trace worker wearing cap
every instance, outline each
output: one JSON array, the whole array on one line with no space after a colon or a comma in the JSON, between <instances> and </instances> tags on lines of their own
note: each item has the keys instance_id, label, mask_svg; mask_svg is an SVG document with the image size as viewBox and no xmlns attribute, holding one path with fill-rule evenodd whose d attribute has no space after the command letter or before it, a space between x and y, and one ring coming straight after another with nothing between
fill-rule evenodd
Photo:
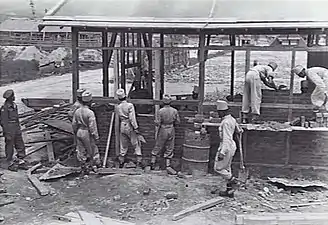
<instances>
[{"instance_id":1,"label":"worker wearing cap","mask_svg":"<svg viewBox=\"0 0 328 225\"><path fill-rule=\"evenodd\" d=\"M77 92L77 99L73 105L72 106L69 112L68 111L68 115L71 121L73 118L73 116L76 110L82 106L82 94L87 90L83 89L78 89Z\"/></svg>"},{"instance_id":2,"label":"worker wearing cap","mask_svg":"<svg viewBox=\"0 0 328 225\"><path fill-rule=\"evenodd\" d=\"M116 93L119 100L120 100L120 104L116 108L116 112L119 118L120 124L120 153L118 159L119 159L120 167L121 169L124 165L125 159L128 149L129 143L131 143L134 149L135 153L137 157L137 167L142 167L142 158L141 143L138 138L138 134L140 134L138 127L138 122L137 124L135 109L133 104L126 101L126 95L124 89L118 89Z\"/></svg>"},{"instance_id":3,"label":"worker wearing cap","mask_svg":"<svg viewBox=\"0 0 328 225\"><path fill-rule=\"evenodd\" d=\"M272 62L267 65L257 65L250 69L247 73L245 77L245 82L243 96L242 103L243 123L247 123L248 116L251 112L252 121L255 122L259 118L260 114L260 107L262 99L262 89L261 91L262 82L267 86L274 89L278 91L279 90L273 81L273 73L276 69L278 67L276 63Z\"/></svg>"},{"instance_id":4,"label":"worker wearing cap","mask_svg":"<svg viewBox=\"0 0 328 225\"><path fill-rule=\"evenodd\" d=\"M175 137L175 125L180 123L180 118L177 109L170 106L171 102L171 96L166 94L163 97L164 107L159 110L158 115L158 121L155 121L155 125L159 127L155 146L152 152L151 165L151 169L154 170L155 168L156 159L160 151L165 147L164 157L166 162L166 167L169 173L172 170L170 162L173 157L174 153Z\"/></svg>"},{"instance_id":5,"label":"worker wearing cap","mask_svg":"<svg viewBox=\"0 0 328 225\"><path fill-rule=\"evenodd\" d=\"M92 94L87 91L83 92L81 99L82 101L82 106L76 110L73 116L73 122L72 122L74 133L77 138L77 158L80 163L84 173L85 172L88 173L91 166L92 166L94 170L96 166L100 164L99 153L98 146L97 148L96 142L99 141L99 136L98 131L95 114L90 108L91 103L92 99Z\"/></svg>"},{"instance_id":6,"label":"worker wearing cap","mask_svg":"<svg viewBox=\"0 0 328 225\"><path fill-rule=\"evenodd\" d=\"M321 108L319 107L325 106L326 110L328 110L328 106L327 102L328 98L328 69L322 67L318 67L306 68L301 65L298 65L292 69L292 72L302 78L308 78L311 82L315 84L315 88L311 95L311 99L312 103L316 108Z\"/></svg>"},{"instance_id":7,"label":"worker wearing cap","mask_svg":"<svg viewBox=\"0 0 328 225\"><path fill-rule=\"evenodd\" d=\"M226 190L224 191L220 191L219 194L220 196L229 197L234 197L234 190L237 186L237 180L233 177L231 169L231 165L233 157L237 148L234 139L233 141L233 136L235 132L239 134L242 133L242 129L241 129L236 121L229 112L228 103L222 100L217 100L217 110L220 118L222 118L222 121L219 127L219 133L220 143L215 159L214 168L215 172L221 176L227 181ZM217 193L218 189L211 192L213 194Z\"/></svg>"},{"instance_id":8,"label":"worker wearing cap","mask_svg":"<svg viewBox=\"0 0 328 225\"><path fill-rule=\"evenodd\" d=\"M23 169L27 169L25 163L23 159L26 155L24 142L23 141L21 129L19 122L19 118L17 106L14 101L15 101L15 95L13 90L8 90L4 92L3 97L6 99L4 104L1 108L1 125L3 129L3 133L5 138L5 149L7 161L10 163L8 169L16 172L19 168ZM14 155L14 147L17 153L17 159Z\"/></svg>"}]
</instances>

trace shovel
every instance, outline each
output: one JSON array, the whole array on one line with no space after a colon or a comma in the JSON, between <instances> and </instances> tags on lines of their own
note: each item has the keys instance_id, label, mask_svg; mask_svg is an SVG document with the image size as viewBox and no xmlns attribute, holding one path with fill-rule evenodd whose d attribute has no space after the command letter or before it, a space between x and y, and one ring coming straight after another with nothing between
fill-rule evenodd
<instances>
[{"instance_id":1,"label":"shovel","mask_svg":"<svg viewBox=\"0 0 328 225\"><path fill-rule=\"evenodd\" d=\"M245 168L244 164L244 160L242 144L242 133L240 133L239 140L240 159L240 168L238 174L238 181L239 181L245 186L249 175L249 171Z\"/></svg>"}]
</instances>

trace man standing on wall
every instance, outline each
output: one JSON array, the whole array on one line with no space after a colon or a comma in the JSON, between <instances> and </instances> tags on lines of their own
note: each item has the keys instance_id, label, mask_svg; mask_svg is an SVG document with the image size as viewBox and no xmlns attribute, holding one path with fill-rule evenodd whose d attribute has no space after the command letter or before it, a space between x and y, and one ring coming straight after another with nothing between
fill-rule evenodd
<instances>
[{"instance_id":1,"label":"man standing on wall","mask_svg":"<svg viewBox=\"0 0 328 225\"><path fill-rule=\"evenodd\" d=\"M315 88L311 95L311 100L313 105L318 109L323 106L325 106L325 109L328 110L328 103L327 105L328 99L328 69L321 67L314 67L306 69L306 68L301 65L297 65L296 67L292 69L292 72L302 78L308 78L311 82L315 84Z\"/></svg>"},{"instance_id":2,"label":"man standing on wall","mask_svg":"<svg viewBox=\"0 0 328 225\"><path fill-rule=\"evenodd\" d=\"M262 99L262 89L261 91L262 81L267 87L275 89L277 92L279 89L273 81L273 73L276 69L278 67L276 63L272 62L267 65L257 65L248 71L245 77L245 82L242 103L242 111L243 123L248 123L248 116L251 112L251 122L255 122L259 119L260 113L260 107Z\"/></svg>"},{"instance_id":3,"label":"man standing on wall","mask_svg":"<svg viewBox=\"0 0 328 225\"><path fill-rule=\"evenodd\" d=\"M222 100L217 100L217 109L219 116L222 120L219 129L220 144L215 158L214 168L215 172L224 178L227 182L225 191L220 191L217 189L210 193L215 194L219 191L219 196L234 198L234 192L238 185L238 183L235 177L233 177L232 172L231 166L232 160L237 148L236 144L233 138L234 133L241 134L243 131L239 126L235 119L229 112L228 103Z\"/></svg>"},{"instance_id":4,"label":"man standing on wall","mask_svg":"<svg viewBox=\"0 0 328 225\"><path fill-rule=\"evenodd\" d=\"M177 110L170 106L171 102L171 97L166 94L163 97L164 107L159 110L158 115L158 121L155 121L156 126L159 128L158 132L155 146L152 152L151 165L151 170L154 170L155 168L156 159L161 150L165 147L164 157L165 159L167 172L171 174L177 174L171 167L171 160L174 154L175 136L175 125L180 124L180 118Z\"/></svg>"},{"instance_id":5,"label":"man standing on wall","mask_svg":"<svg viewBox=\"0 0 328 225\"><path fill-rule=\"evenodd\" d=\"M23 141L21 129L19 122L19 118L17 106L14 101L15 101L15 96L14 91L10 89L4 92L3 97L6 99L4 104L1 108L1 124L3 132L5 139L5 151L7 160L9 163L8 169L16 172L19 168L24 169L28 169L23 159L26 155L24 142ZM17 159L14 155L14 147L17 152Z\"/></svg>"},{"instance_id":6,"label":"man standing on wall","mask_svg":"<svg viewBox=\"0 0 328 225\"><path fill-rule=\"evenodd\" d=\"M100 163L99 152L98 148L96 144L99 140L99 136L98 131L96 119L94 112L90 108L91 103L92 99L92 94L86 90L82 95L82 106L74 112L73 120L72 124L74 133L77 139L77 158L81 164L82 172L88 173L91 166L95 171L97 164L99 167Z\"/></svg>"},{"instance_id":7,"label":"man standing on wall","mask_svg":"<svg viewBox=\"0 0 328 225\"><path fill-rule=\"evenodd\" d=\"M135 109L133 104L126 101L126 95L124 89L118 89L116 94L121 103L116 107L116 112L119 118L120 124L120 154L118 158L120 164L120 168L124 168L125 159L128 149L129 143L131 143L135 151L135 154L137 158L137 168L142 168L142 158L141 143L138 137L140 133L138 129L138 125L137 123Z\"/></svg>"}]
</instances>

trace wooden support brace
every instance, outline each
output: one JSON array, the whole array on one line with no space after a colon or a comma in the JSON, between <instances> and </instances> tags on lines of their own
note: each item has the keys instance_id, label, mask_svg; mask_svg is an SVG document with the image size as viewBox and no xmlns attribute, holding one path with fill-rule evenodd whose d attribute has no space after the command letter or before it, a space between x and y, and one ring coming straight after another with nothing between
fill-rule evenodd
<instances>
[{"instance_id":1,"label":"wooden support brace","mask_svg":"<svg viewBox=\"0 0 328 225\"><path fill-rule=\"evenodd\" d=\"M52 142L48 142L47 145L48 158L49 162L51 162L55 161L55 158L53 148L53 142L51 141ZM51 136L49 131L45 131L45 137L47 140L51 140Z\"/></svg>"},{"instance_id":2,"label":"wooden support brace","mask_svg":"<svg viewBox=\"0 0 328 225\"><path fill-rule=\"evenodd\" d=\"M72 86L73 102L75 102L77 98L76 95L77 95L77 91L79 87L79 53L77 48L78 46L79 32L77 28L73 27L72 28Z\"/></svg>"},{"instance_id":3,"label":"wooden support brace","mask_svg":"<svg viewBox=\"0 0 328 225\"><path fill-rule=\"evenodd\" d=\"M102 82L103 86L103 95L104 97L108 97L109 95L109 61L108 63L109 57L109 50L103 50L102 53L102 60L103 78ZM108 45L108 33L107 31L103 31L102 34L102 45L103 47L107 47Z\"/></svg>"},{"instance_id":4,"label":"wooden support brace","mask_svg":"<svg viewBox=\"0 0 328 225\"><path fill-rule=\"evenodd\" d=\"M120 61L121 65L120 63L121 81L121 88L125 90L126 92L126 84L125 67L125 50L121 50L120 55ZM121 47L125 47L125 33L121 33L120 38L120 45Z\"/></svg>"},{"instance_id":5,"label":"wooden support brace","mask_svg":"<svg viewBox=\"0 0 328 225\"><path fill-rule=\"evenodd\" d=\"M117 50L114 53L114 81L115 79L114 94L115 100L118 100L116 93L119 87L119 78L118 80L119 74L119 63L118 56L119 54ZM119 117L117 113L115 113L115 120L114 118L115 126L115 150L116 156L118 156L120 151L120 126ZM116 107L115 105L115 111L113 112L116 112Z\"/></svg>"},{"instance_id":6,"label":"wooden support brace","mask_svg":"<svg viewBox=\"0 0 328 225\"><path fill-rule=\"evenodd\" d=\"M292 71L291 74L290 81L290 85L289 89L290 87L289 100L288 117L288 122L291 122L293 118L292 115L293 110L291 106L293 103L293 97L294 81L294 77L295 75ZM293 51L292 52L291 68L292 70L295 66L296 57L296 53L297 52Z\"/></svg>"},{"instance_id":7,"label":"wooden support brace","mask_svg":"<svg viewBox=\"0 0 328 225\"><path fill-rule=\"evenodd\" d=\"M199 97L198 112L199 114L203 114L203 105L205 94L205 47L205 34L203 33L201 33L199 37L199 48L200 46L199 55Z\"/></svg>"}]
</instances>

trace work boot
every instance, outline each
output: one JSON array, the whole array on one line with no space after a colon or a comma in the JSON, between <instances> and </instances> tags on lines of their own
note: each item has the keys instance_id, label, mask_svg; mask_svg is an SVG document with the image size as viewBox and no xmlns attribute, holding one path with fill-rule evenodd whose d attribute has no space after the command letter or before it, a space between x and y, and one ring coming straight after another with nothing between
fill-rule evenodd
<instances>
[{"instance_id":1,"label":"work boot","mask_svg":"<svg viewBox=\"0 0 328 225\"><path fill-rule=\"evenodd\" d=\"M144 167L143 168L142 157L141 156L137 156L137 160L136 167L138 169L143 169Z\"/></svg>"},{"instance_id":2,"label":"work boot","mask_svg":"<svg viewBox=\"0 0 328 225\"><path fill-rule=\"evenodd\" d=\"M8 170L15 172L19 171L18 170L18 165L14 163L12 163L8 166Z\"/></svg>"},{"instance_id":3,"label":"work boot","mask_svg":"<svg viewBox=\"0 0 328 225\"><path fill-rule=\"evenodd\" d=\"M19 159L17 160L18 168L19 169L24 170L28 170L29 169L25 161L21 159Z\"/></svg>"},{"instance_id":4,"label":"work boot","mask_svg":"<svg viewBox=\"0 0 328 225\"><path fill-rule=\"evenodd\" d=\"M151 160L151 166L150 164L151 170L155 170L156 162L156 156L152 155Z\"/></svg>"},{"instance_id":5,"label":"work boot","mask_svg":"<svg viewBox=\"0 0 328 225\"><path fill-rule=\"evenodd\" d=\"M124 156L119 156L118 158L119 164L119 168L123 168L124 166L125 159Z\"/></svg>"},{"instance_id":6,"label":"work boot","mask_svg":"<svg viewBox=\"0 0 328 225\"><path fill-rule=\"evenodd\" d=\"M251 123L254 124L260 124L260 115L256 114L252 114Z\"/></svg>"},{"instance_id":7,"label":"work boot","mask_svg":"<svg viewBox=\"0 0 328 225\"><path fill-rule=\"evenodd\" d=\"M177 170L176 172L171 166L171 162L170 164L171 160L170 159L166 159L166 170L169 175L176 175L177 174Z\"/></svg>"},{"instance_id":8,"label":"work boot","mask_svg":"<svg viewBox=\"0 0 328 225\"><path fill-rule=\"evenodd\" d=\"M234 191L232 190L227 189L224 191L219 191L219 196L224 197L234 198Z\"/></svg>"},{"instance_id":9,"label":"work boot","mask_svg":"<svg viewBox=\"0 0 328 225\"><path fill-rule=\"evenodd\" d=\"M241 113L241 120L242 124L246 124L249 123L248 114L246 113Z\"/></svg>"}]
</instances>

